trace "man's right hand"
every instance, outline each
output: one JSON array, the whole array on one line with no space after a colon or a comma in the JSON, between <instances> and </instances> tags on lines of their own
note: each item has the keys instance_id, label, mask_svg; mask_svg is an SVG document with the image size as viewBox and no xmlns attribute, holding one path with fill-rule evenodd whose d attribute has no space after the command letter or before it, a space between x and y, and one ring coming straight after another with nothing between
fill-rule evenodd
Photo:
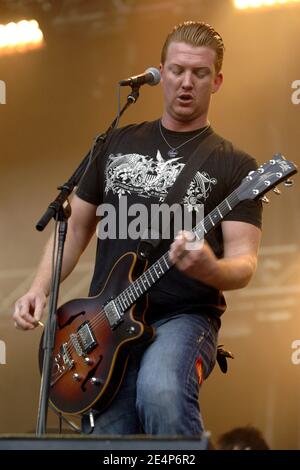
<instances>
[{"instance_id":1,"label":"man's right hand","mask_svg":"<svg viewBox=\"0 0 300 470\"><path fill-rule=\"evenodd\" d=\"M41 288L37 290L30 290L23 296L16 301L15 306L13 317L15 323L15 327L25 330L31 330L38 326L40 320L43 314L47 299L45 293Z\"/></svg>"}]
</instances>

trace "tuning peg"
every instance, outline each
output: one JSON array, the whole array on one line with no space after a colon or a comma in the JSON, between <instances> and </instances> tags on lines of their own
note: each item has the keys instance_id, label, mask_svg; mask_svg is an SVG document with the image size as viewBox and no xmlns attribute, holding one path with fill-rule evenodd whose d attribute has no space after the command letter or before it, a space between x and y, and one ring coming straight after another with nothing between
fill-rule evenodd
<instances>
[{"instance_id":1,"label":"tuning peg","mask_svg":"<svg viewBox=\"0 0 300 470\"><path fill-rule=\"evenodd\" d=\"M280 188L279 190L276 186L275 188L274 186L273 191L276 195L280 195L281 193Z\"/></svg>"},{"instance_id":2,"label":"tuning peg","mask_svg":"<svg viewBox=\"0 0 300 470\"><path fill-rule=\"evenodd\" d=\"M263 203L268 204L270 202L268 198L266 197L268 196L262 196L264 197L260 198Z\"/></svg>"},{"instance_id":3,"label":"tuning peg","mask_svg":"<svg viewBox=\"0 0 300 470\"><path fill-rule=\"evenodd\" d=\"M284 183L284 184L286 187L290 187L293 186L294 182L293 180L289 179L287 179Z\"/></svg>"}]
</instances>

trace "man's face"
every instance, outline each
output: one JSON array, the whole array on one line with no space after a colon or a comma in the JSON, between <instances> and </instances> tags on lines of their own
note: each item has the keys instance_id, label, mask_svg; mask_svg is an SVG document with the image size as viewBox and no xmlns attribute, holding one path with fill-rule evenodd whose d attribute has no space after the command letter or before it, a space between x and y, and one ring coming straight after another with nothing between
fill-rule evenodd
<instances>
[{"instance_id":1,"label":"man's face","mask_svg":"<svg viewBox=\"0 0 300 470\"><path fill-rule=\"evenodd\" d=\"M222 82L222 73L216 74L215 66L216 52L211 48L204 46L197 47L181 42L171 42L168 48L165 63L160 65L164 99L164 118L182 122L189 122L197 120L201 125L205 125L210 102L211 94L218 90Z\"/></svg>"}]
</instances>

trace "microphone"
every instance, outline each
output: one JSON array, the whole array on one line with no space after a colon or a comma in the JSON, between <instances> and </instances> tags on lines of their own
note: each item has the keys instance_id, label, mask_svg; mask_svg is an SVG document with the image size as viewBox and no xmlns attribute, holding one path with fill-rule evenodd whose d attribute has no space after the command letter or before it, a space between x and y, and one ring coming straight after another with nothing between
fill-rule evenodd
<instances>
[{"instance_id":1,"label":"microphone","mask_svg":"<svg viewBox=\"0 0 300 470\"><path fill-rule=\"evenodd\" d=\"M128 78L120 81L119 84L121 86L140 86L144 84L148 84L152 86L157 85L160 81L160 73L158 69L154 67L150 67L143 73L139 75Z\"/></svg>"}]
</instances>

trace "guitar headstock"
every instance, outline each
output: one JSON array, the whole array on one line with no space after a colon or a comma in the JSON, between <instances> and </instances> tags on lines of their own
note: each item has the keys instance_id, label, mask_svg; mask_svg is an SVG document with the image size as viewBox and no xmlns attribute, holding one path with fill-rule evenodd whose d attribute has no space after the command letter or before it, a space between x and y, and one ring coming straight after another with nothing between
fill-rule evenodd
<instances>
[{"instance_id":1,"label":"guitar headstock","mask_svg":"<svg viewBox=\"0 0 300 470\"><path fill-rule=\"evenodd\" d=\"M297 172L297 168L295 164L284 157L280 154L276 154L272 159L262 165L260 165L258 169L249 173L242 181L241 185L235 190L240 201L247 199L255 199L262 196L267 192L278 184L286 180L287 187L293 183L287 178Z\"/></svg>"}]
</instances>

